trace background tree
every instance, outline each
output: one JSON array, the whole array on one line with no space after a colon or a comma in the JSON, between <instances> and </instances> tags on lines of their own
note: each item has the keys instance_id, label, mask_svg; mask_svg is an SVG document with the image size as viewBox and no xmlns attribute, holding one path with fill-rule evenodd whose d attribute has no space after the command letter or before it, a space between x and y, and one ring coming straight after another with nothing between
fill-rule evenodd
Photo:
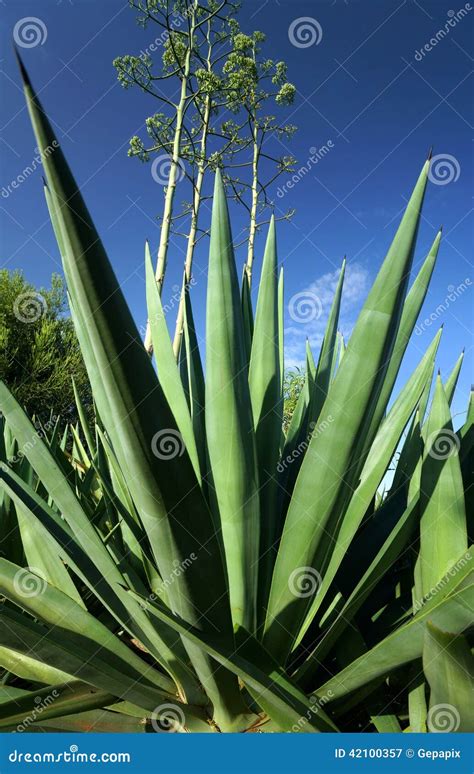
<instances>
[{"instance_id":1,"label":"background tree","mask_svg":"<svg viewBox=\"0 0 474 774\"><path fill-rule=\"evenodd\" d=\"M305 368L295 367L293 368L288 368L284 374L283 389L284 406L283 407L283 428L286 433L290 424L300 394L305 384Z\"/></svg>"},{"instance_id":2,"label":"background tree","mask_svg":"<svg viewBox=\"0 0 474 774\"><path fill-rule=\"evenodd\" d=\"M263 222L262 214L271 204L268 191L271 185L282 173L291 169L294 159L288 156L277 156L268 151L269 138L291 137L296 127L279 124L274 116L265 114L265 105L270 99L276 106L292 104L296 89L286 81L286 64L263 59L260 48L266 37L258 31L249 36L242 34L235 17L237 5L229 0L174 0L131 0L130 5L139 12L138 21L145 27L154 23L161 29L160 37L138 56L122 56L114 60L120 82L127 88L135 85L160 102L160 111L146 119L147 141L137 137L131 138L129 154L149 162L154 156L155 176L164 186L163 208L156 269L156 280L161 293L166 268L171 233L186 238L184 267L185 283L190 281L195 246L209 231L199 223L200 206L209 198L203 189L206 171L221 167L227 189L247 210L249 217L246 271L250 281L255 247L255 236ZM175 205L176 185L183 176L191 185L191 198L178 209ZM176 323L174 350L178 356L182 329L184 295L182 293ZM158 73L150 53L157 50L162 52ZM145 347L151 352L150 328L147 324ZM263 168L268 178L263 180Z\"/></svg>"},{"instance_id":3,"label":"background tree","mask_svg":"<svg viewBox=\"0 0 474 774\"><path fill-rule=\"evenodd\" d=\"M50 289L37 289L25 280L21 272L0 269L0 379L4 381L31 416L36 415L43 423L49 420L51 412L61 416L61 423L77 422L77 413L71 377L75 380L76 386L87 411L92 413L92 401L88 379L71 319L65 315L66 303L64 282L59 275L53 275Z\"/></svg>"},{"instance_id":4,"label":"background tree","mask_svg":"<svg viewBox=\"0 0 474 774\"><path fill-rule=\"evenodd\" d=\"M160 236L156 268L156 280L161 294L167 262L169 243L173 220L189 215L189 230L184 235L187 241L185 264L186 279L190 279L194 249L198 241L198 221L205 170L211 165L216 166L221 156L231 151L233 137L212 131L211 116L217 112L222 99L222 80L218 74L219 63L225 56L221 49L230 38L229 19L237 7L229 0L206 0L205 4L194 0L177 0L172 3L161 0L132 0L130 5L139 11L138 21L145 27L150 23L158 25L162 32L153 48L162 48L160 73L156 74L153 67L153 61L147 51L139 57L127 55L114 60L120 82L126 88L136 85L159 101L162 109L146 120L146 130L153 144L147 148L140 137L132 137L129 154L147 162L153 154L159 154L154 172L155 178L165 186ZM182 211L178 216L173 209L177 183L185 175L192 184L191 202L184 204ZM180 302L175 340L175 352L178 348L182 324L183 297ZM208 158L208 140L211 135L220 141L220 147L214 148L212 158ZM177 100L163 91L163 82L172 82L168 93L173 94L176 79L179 85ZM147 324L145 347L151 352L152 347L149 323ZM214 54L217 46L220 53Z\"/></svg>"},{"instance_id":5,"label":"background tree","mask_svg":"<svg viewBox=\"0 0 474 774\"><path fill-rule=\"evenodd\" d=\"M243 127L248 136L251 149L251 158L227 168L250 169L250 181L240 177L236 187L228 175L227 182L231 184L238 199L247 209L250 221L249 226L247 256L245 271L250 287L255 250L255 238L261 226L268 222L268 217L262 220L262 216L269 208L273 209L270 190L272 185L282 174L292 171L295 163L294 157L286 154L277 156L268 148L268 140L273 139L290 139L296 130L296 126L289 124L280 124L275 116L266 113L267 105L273 102L275 106L292 105L297 90L287 79L287 67L284 62L263 58L261 49L266 37L262 32L256 31L249 35L242 32L236 19L230 21L232 49L223 71L228 75L229 87L228 106L235 112L244 115ZM290 210L275 219L288 219L294 214L294 210Z\"/></svg>"}]
</instances>

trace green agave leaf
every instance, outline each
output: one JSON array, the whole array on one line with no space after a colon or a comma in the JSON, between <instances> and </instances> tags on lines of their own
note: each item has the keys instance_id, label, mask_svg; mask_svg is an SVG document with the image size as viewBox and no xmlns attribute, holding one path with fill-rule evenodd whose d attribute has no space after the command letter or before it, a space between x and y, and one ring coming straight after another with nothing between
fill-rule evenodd
<instances>
[{"instance_id":1,"label":"green agave leaf","mask_svg":"<svg viewBox=\"0 0 474 774\"><path fill-rule=\"evenodd\" d=\"M433 367L433 373L426 386L420 402L419 407L412 421L403 445L401 449L392 484L390 488L387 500L396 494L405 491L406 495L417 465L420 463L420 456L422 452L422 440L421 431L422 419L426 412L427 403L433 379L434 369Z\"/></svg>"},{"instance_id":2,"label":"green agave leaf","mask_svg":"<svg viewBox=\"0 0 474 774\"><path fill-rule=\"evenodd\" d=\"M133 505L132 503L130 512L116 493L116 489L121 490L121 486L117 484L115 489L112 481L109 477L108 471L100 471L99 466L94 465L100 478L102 495L103 499L107 501L109 508L115 511L114 519L120 526L124 546L126 546L129 553L129 557L139 573L140 573L145 556L149 562L153 562L151 549L148 542L147 537L137 519ZM112 480L114 476L112 473Z\"/></svg>"},{"instance_id":3,"label":"green agave leaf","mask_svg":"<svg viewBox=\"0 0 474 774\"><path fill-rule=\"evenodd\" d=\"M331 701L341 697L377 678L385 676L398 667L416 660L422 657L426 621L428 620L441 629L445 629L455 634L460 634L472 624L472 608L474 585L472 583L432 606L426 606L406 624L398 629L365 654L357 659L318 689L318 694L323 695L331 689Z\"/></svg>"},{"instance_id":4,"label":"green agave leaf","mask_svg":"<svg viewBox=\"0 0 474 774\"><path fill-rule=\"evenodd\" d=\"M136 517L137 529L136 538L139 543L145 536L143 529L138 520L138 516L123 473L121 469L116 456L108 440L100 426L97 426L97 435L100 442L99 448L103 449L109 467L110 477L114 487L114 491L122 506L131 516ZM101 475L101 484L106 487L106 476Z\"/></svg>"},{"instance_id":5,"label":"green agave leaf","mask_svg":"<svg viewBox=\"0 0 474 774\"><path fill-rule=\"evenodd\" d=\"M230 651L222 640L210 633L204 634L190 627L176 616L167 612L155 603L143 598L142 602L151 613L167 623L178 632L184 634L205 649L211 655L240 677L253 697L269 716L277 724L281 731L334 731L338 730L331 720L319 706L315 708L307 698L288 678L283 671L250 633L241 629L236 636L236 650ZM132 595L137 596L133 591Z\"/></svg>"},{"instance_id":6,"label":"green agave leaf","mask_svg":"<svg viewBox=\"0 0 474 774\"><path fill-rule=\"evenodd\" d=\"M36 722L27 729L31 732L43 733L47 732L52 733L64 732L75 733L146 733L146 724L144 720L125 716L116 712L111 712L104 709L97 709L59 717L49 720Z\"/></svg>"},{"instance_id":7,"label":"green agave leaf","mask_svg":"<svg viewBox=\"0 0 474 774\"><path fill-rule=\"evenodd\" d=\"M334 352L333 361L331 372L331 383L334 379L335 375L344 355L346 348L344 337L339 330L337 334L337 339L338 345Z\"/></svg>"},{"instance_id":8,"label":"green agave leaf","mask_svg":"<svg viewBox=\"0 0 474 774\"><path fill-rule=\"evenodd\" d=\"M462 443L462 448L470 435L471 437L470 445L474 443L472 436L471 428L474 426L474 388L471 387L468 403L466 415L466 419L459 433ZM467 452L467 448L463 451Z\"/></svg>"},{"instance_id":9,"label":"green agave leaf","mask_svg":"<svg viewBox=\"0 0 474 774\"><path fill-rule=\"evenodd\" d=\"M190 288L186 286L184 294L184 327L185 353L187 364L188 390L187 391L195 439L199 455L201 470L206 470L207 456L205 425L205 384L202 363L194 321L191 301Z\"/></svg>"},{"instance_id":10,"label":"green agave leaf","mask_svg":"<svg viewBox=\"0 0 474 774\"><path fill-rule=\"evenodd\" d=\"M0 666L9 672L25 680L48 685L65 682L71 679L71 675L53 666L48 665L42 662L30 655L15 650L9 647L4 647L0 645Z\"/></svg>"},{"instance_id":11,"label":"green agave leaf","mask_svg":"<svg viewBox=\"0 0 474 774\"><path fill-rule=\"evenodd\" d=\"M316 366L309 339L306 339L306 358L307 368L311 379L310 384L312 385L314 384L314 380L316 376Z\"/></svg>"},{"instance_id":12,"label":"green agave leaf","mask_svg":"<svg viewBox=\"0 0 474 774\"><path fill-rule=\"evenodd\" d=\"M248 274L244 265L241 287L241 302L243 326L245 343L245 350L247 357L247 365L250 361L252 346L252 340L254 328L254 322L251 295Z\"/></svg>"},{"instance_id":13,"label":"green agave leaf","mask_svg":"<svg viewBox=\"0 0 474 774\"><path fill-rule=\"evenodd\" d=\"M277 467L279 478L280 499L282 503L281 508L283 518L288 508L295 481L311 437L315 422L311 427L309 422L311 397L314 392L314 381L316 374L316 366L308 339L306 345L306 364L305 381L297 401L290 423L280 462ZM279 525L277 537L280 538L283 527L284 517Z\"/></svg>"},{"instance_id":14,"label":"green agave leaf","mask_svg":"<svg viewBox=\"0 0 474 774\"><path fill-rule=\"evenodd\" d=\"M425 449L421 473L420 500L421 519L420 526L420 563L423 595L427 594L447 572L462 552L467 550L467 534L463 484L458 451L459 441L453 430L448 403L440 377L438 375L431 411L427 424Z\"/></svg>"},{"instance_id":15,"label":"green agave leaf","mask_svg":"<svg viewBox=\"0 0 474 774\"><path fill-rule=\"evenodd\" d=\"M76 573L131 635L140 641L172 675L183 692L185 687L187 696L191 695L202 699L202 694L190 670L176 658L176 649L172 647L175 640L174 634L171 639L166 631L159 634L140 606L129 599L121 587L124 580L96 532L87 521L91 530L90 534L82 529L81 518L76 526L77 536L63 519L57 513L47 506L30 487L5 466L0 465L0 479L3 486L14 500L23 504L32 519L37 518L63 551L63 559ZM161 686L169 692L173 692L173 682L164 675L161 679ZM71 502L70 516L78 515Z\"/></svg>"},{"instance_id":16,"label":"green agave leaf","mask_svg":"<svg viewBox=\"0 0 474 774\"><path fill-rule=\"evenodd\" d=\"M0 728L16 727L19 732L34 730L32 726L50 719L61 717L103 707L115 700L114 696L84 683L76 681L65 684L54 684L38 691L22 691L15 696L11 696L5 700L0 696Z\"/></svg>"},{"instance_id":17,"label":"green agave leaf","mask_svg":"<svg viewBox=\"0 0 474 774\"><path fill-rule=\"evenodd\" d=\"M127 674L116 669L108 660L109 654L105 654L87 637L70 632L58 626L46 627L5 607L0 612L0 643L24 653L32 653L38 660L50 665L56 663L77 680L88 683L113 696L129 701L153 713L170 701L170 695L144 682L137 682ZM203 708L183 704L172 695L173 703L191 716L205 717Z\"/></svg>"},{"instance_id":18,"label":"green agave leaf","mask_svg":"<svg viewBox=\"0 0 474 774\"><path fill-rule=\"evenodd\" d=\"M427 256L408 293L403 308L400 323L393 350L390 355L388 363L386 377L378 401L377 409L372 420L372 430L377 430L379 423L385 412L388 401L393 389L400 366L414 328L425 299L434 269L442 235L441 228L435 238Z\"/></svg>"},{"instance_id":19,"label":"green agave leaf","mask_svg":"<svg viewBox=\"0 0 474 774\"><path fill-rule=\"evenodd\" d=\"M226 558L232 618L234 623L253 631L255 627L255 613L259 548L259 520L258 477L255 441L246 363L244 331L227 205L220 175L218 170L216 174L212 217L208 283L206 331L206 406L205 410L208 450L219 513Z\"/></svg>"},{"instance_id":20,"label":"green agave leaf","mask_svg":"<svg viewBox=\"0 0 474 774\"><path fill-rule=\"evenodd\" d=\"M278 322L279 340L280 372L281 383L280 387L282 398L283 399L284 362L284 270L282 266L280 269L278 284Z\"/></svg>"},{"instance_id":21,"label":"green agave leaf","mask_svg":"<svg viewBox=\"0 0 474 774\"><path fill-rule=\"evenodd\" d=\"M73 445L72 462L78 462L84 469L88 471L91 466L91 462L87 452L83 445L78 431L75 427L71 425L71 431L73 439Z\"/></svg>"},{"instance_id":22,"label":"green agave leaf","mask_svg":"<svg viewBox=\"0 0 474 774\"><path fill-rule=\"evenodd\" d=\"M328 392L331 378L331 374L335 351L341 301L345 273L346 259L344 258L340 272L333 301L327 323L320 354L312 392L310 399L309 416L309 423L316 424Z\"/></svg>"},{"instance_id":23,"label":"green agave leaf","mask_svg":"<svg viewBox=\"0 0 474 774\"><path fill-rule=\"evenodd\" d=\"M276 479L283 414L283 404L281 390L279 339L280 335L278 315L278 268L275 221L272 215L264 255L256 311L249 371L249 383L256 440L260 490L260 555L258 585L259 595L259 610L263 610L268 594L276 552L276 544L280 523L276 516L277 506L277 483Z\"/></svg>"},{"instance_id":24,"label":"green agave leaf","mask_svg":"<svg viewBox=\"0 0 474 774\"><path fill-rule=\"evenodd\" d=\"M161 688L163 684L162 676L142 660L101 623L84 608L60 590L33 572L19 567L5 559L0 559L0 590L1 594L42 622L79 635L87 634L87 639L96 643L98 652L108 663L125 676L137 683Z\"/></svg>"},{"instance_id":25,"label":"green agave leaf","mask_svg":"<svg viewBox=\"0 0 474 774\"><path fill-rule=\"evenodd\" d=\"M195 439L188 405L182 384L168 329L160 295L156 281L148 242L145 243L145 264L148 317L151 331L152 343L158 370L158 377L165 397L172 411L183 442L189 454L198 482L201 478L201 473Z\"/></svg>"},{"instance_id":26,"label":"green agave leaf","mask_svg":"<svg viewBox=\"0 0 474 774\"><path fill-rule=\"evenodd\" d=\"M425 298L434 267L439 247L441 232L439 232L405 300L393 351L390 357L387 373L372 421L371 428L368 433L368 438L376 437L384 423L383 416L397 376L398 371L415 324ZM321 572L326 578L329 570L326 566L332 546L337 534L338 524L343 519L347 522L347 517L344 513L345 503L341 501L342 510L340 514L337 507L326 528L326 533L322 536L320 548L318 552ZM359 470L353 486L357 486L364 473L362 462L366 465L370 446L369 441L352 470L353 475ZM313 604L319 605L323 599L318 591L318 597ZM413 440L413 455L416 450L416 435ZM360 540L358 545L354 547L354 553L361 549ZM361 553L360 564L362 564L365 546ZM429 391L429 384L426 380L424 389ZM366 546L373 545L368 536ZM372 445L376 460L377 448ZM377 551L373 550L371 559Z\"/></svg>"},{"instance_id":27,"label":"green agave leaf","mask_svg":"<svg viewBox=\"0 0 474 774\"><path fill-rule=\"evenodd\" d=\"M401 733L402 729L398 720L395 715L380 715L378 716L372 716L371 719L378 733Z\"/></svg>"},{"instance_id":28,"label":"green agave leaf","mask_svg":"<svg viewBox=\"0 0 474 774\"><path fill-rule=\"evenodd\" d=\"M472 700L474 688L474 661L468 641L464 637L441 631L431 623L427 621L423 651L423 669L430 687L430 701L427 719L427 727L430 732L462 732L466 733L474 731L474 706Z\"/></svg>"},{"instance_id":29,"label":"green agave leaf","mask_svg":"<svg viewBox=\"0 0 474 774\"><path fill-rule=\"evenodd\" d=\"M21 538L28 566L39 572L51 584L63 590L65 594L82 607L85 607L73 581L59 555L58 546L41 524L35 519L31 519L28 512L18 500L16 507Z\"/></svg>"},{"instance_id":30,"label":"green agave leaf","mask_svg":"<svg viewBox=\"0 0 474 774\"><path fill-rule=\"evenodd\" d=\"M350 489L352 467L370 440L369 431L373 433L372 420L383 386L398 331L402 306L411 265L429 165L427 160L419 178L393 242L360 314L346 351L320 415L320 420L331 424L331 431L313 435L301 467L286 519L273 577L268 609L264 642L270 651L282 662L287 658L297 633L311 604L311 597L294 595L289 578L296 572L322 568L318 548L336 505L346 498Z\"/></svg>"},{"instance_id":31,"label":"green agave leaf","mask_svg":"<svg viewBox=\"0 0 474 774\"><path fill-rule=\"evenodd\" d=\"M464 357L464 350L463 350L455 364L444 386L446 396L449 406L451 406L452 401L454 394L458 381Z\"/></svg>"},{"instance_id":32,"label":"green agave leaf","mask_svg":"<svg viewBox=\"0 0 474 774\"><path fill-rule=\"evenodd\" d=\"M43 150L54 143L55 153L45 156L43 164L60 233L60 249L63 254L65 272L76 318L83 333L80 340L98 410L128 482L132 496L145 528L162 576L170 576L177 562L182 565L197 550L200 559L177 577L169 590L171 602L187 621L198 623L205 614L220 631L232 632L225 573L211 515L204 499L175 421L142 342L124 297L87 209L45 114L22 67L27 104L39 148ZM190 657L213 702L217 714L224 713L221 722L225 726L227 711L231 716L241 702L236 680L222 670L216 671L203 653L190 647ZM168 451L179 446L180 457L160 454L164 444Z\"/></svg>"},{"instance_id":33,"label":"green agave leaf","mask_svg":"<svg viewBox=\"0 0 474 774\"><path fill-rule=\"evenodd\" d=\"M352 497L343 517L330 560L319 589L297 639L296 644L300 642L310 625L322 603L327 592L346 554L348 547L356 533L394 454L402 433L420 398L424 388L431 375L441 335L440 330L417 367L401 392L379 429L361 474L359 484Z\"/></svg>"},{"instance_id":34,"label":"green agave leaf","mask_svg":"<svg viewBox=\"0 0 474 774\"><path fill-rule=\"evenodd\" d=\"M472 471L474 468L474 405L472 387L469 400L466 420L458 434L461 444L459 457L461 464L461 468L465 490L466 513L471 515L474 511L474 487L471 486L472 480ZM468 518L469 542L474 542L474 519Z\"/></svg>"},{"instance_id":35,"label":"green agave leaf","mask_svg":"<svg viewBox=\"0 0 474 774\"><path fill-rule=\"evenodd\" d=\"M72 379L73 388L75 399L77 409L82 431L91 457L93 457L96 451L95 445L87 418L85 408L74 379Z\"/></svg>"},{"instance_id":36,"label":"green agave leaf","mask_svg":"<svg viewBox=\"0 0 474 774\"><path fill-rule=\"evenodd\" d=\"M28 694L29 692L28 690L19 688L12 686L1 684L0 687L0 704L4 703L22 696Z\"/></svg>"},{"instance_id":37,"label":"green agave leaf","mask_svg":"<svg viewBox=\"0 0 474 774\"><path fill-rule=\"evenodd\" d=\"M417 662L413 666L409 676L409 685L412 686L415 684L408 693L408 705L410 728L410 732L415 733L426 733L427 706L426 703L426 690L425 683Z\"/></svg>"},{"instance_id":38,"label":"green agave leaf","mask_svg":"<svg viewBox=\"0 0 474 774\"><path fill-rule=\"evenodd\" d=\"M340 604L336 615L324 632L323 636L306 660L295 672L294 679L303 686L308 685L318 670L322 661L339 640L341 636L371 591L382 578L406 545L413 534L418 514L418 500L414 499L410 504L352 592L345 601Z\"/></svg>"}]
</instances>

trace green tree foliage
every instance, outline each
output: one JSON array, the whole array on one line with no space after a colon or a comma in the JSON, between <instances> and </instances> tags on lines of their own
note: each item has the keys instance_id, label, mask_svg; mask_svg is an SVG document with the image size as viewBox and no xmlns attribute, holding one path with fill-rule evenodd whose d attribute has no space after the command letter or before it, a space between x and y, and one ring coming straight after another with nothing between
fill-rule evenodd
<instances>
[{"instance_id":1,"label":"green tree foliage","mask_svg":"<svg viewBox=\"0 0 474 774\"><path fill-rule=\"evenodd\" d=\"M71 319L65 315L66 305L64 282L59 275L53 274L50 289L37 289L25 279L21 272L2 269L0 273L0 379L5 382L31 416L35 415L43 422L48 420L51 412L61 416L61 423L76 422L77 414L71 377L73 377L86 410L91 411L92 405L88 379Z\"/></svg>"},{"instance_id":2,"label":"green tree foliage","mask_svg":"<svg viewBox=\"0 0 474 774\"><path fill-rule=\"evenodd\" d=\"M283 415L283 428L285 432L288 430L299 396L303 388L305 381L305 371L301 368L296 367L294 368L288 368L284 376L283 389L284 404Z\"/></svg>"}]
</instances>

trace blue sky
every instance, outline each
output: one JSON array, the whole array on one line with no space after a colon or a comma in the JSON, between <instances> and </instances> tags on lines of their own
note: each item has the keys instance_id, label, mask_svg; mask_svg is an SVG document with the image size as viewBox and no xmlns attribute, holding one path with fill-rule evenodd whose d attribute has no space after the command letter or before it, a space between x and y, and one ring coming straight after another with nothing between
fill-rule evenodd
<instances>
[{"instance_id":1,"label":"blue sky","mask_svg":"<svg viewBox=\"0 0 474 774\"><path fill-rule=\"evenodd\" d=\"M296 363L301 359L307 335L317 350L343 254L347 254L348 270L341 326L347 336L394 234L403 207L431 145L448 165L438 169L448 175L429 185L414 266L421 264L440 224L445 230L435 275L420 319L437 318L412 338L399 379L404 381L430 342L441 322L445 323L438 364L446 376L464 345L466 357L453 411L464 412L472 373L472 210L472 38L474 4L454 4L449 0L310 1L243 0L240 21L244 30L260 29L266 33L265 55L288 62L288 76L298 89L294 105L280 114L299 127L291 142L272 146L278 154L292 153L298 160L297 168L308 163L312 149L327 145L330 151L282 196L274 195L276 212L295 207L293 222L278 225L279 257L285 267L287 303L296 293L314 293L321 302L322 316L305 323L286 318L287 362ZM8 186L34 158L36 152L10 44L16 23L32 15L41 21L39 44L20 50L43 104L56 125L58 137L82 190L139 326L145 323L143 249L145 237L156 250L163 190L150 175L150 167L127 157L128 139L135 134L143 135L144 119L158 109L155 101L135 90L124 91L117 82L112 58L127 53L138 54L154 40L157 31L140 29L126 0L1 0L0 29L3 57L0 63L0 86L3 108L0 134L1 186ZM23 269L27 278L37 284L48 284L51 273L61 269L42 193L40 168L7 196L0 196L1 266ZM203 332L207 251L203 242L196 258L193 297L198 325ZM183 244L177 237L172 241L164 297L169 298L181 277ZM293 22L307 16L314 34L294 45L289 34ZM242 212L232 207L234 233L240 234L245 225ZM418 54L440 29L449 30L430 51ZM258 237L256 271L258 276L264 237ZM238 251L239 271L245 255Z\"/></svg>"}]
</instances>

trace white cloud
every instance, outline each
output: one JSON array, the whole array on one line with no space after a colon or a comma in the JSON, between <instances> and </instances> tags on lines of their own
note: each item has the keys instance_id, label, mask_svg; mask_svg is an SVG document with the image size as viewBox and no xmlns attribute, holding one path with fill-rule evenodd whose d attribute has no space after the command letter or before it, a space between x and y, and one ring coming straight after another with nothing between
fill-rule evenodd
<instances>
[{"instance_id":1,"label":"white cloud","mask_svg":"<svg viewBox=\"0 0 474 774\"><path fill-rule=\"evenodd\" d=\"M294 295L286 305L285 344L285 367L300 365L305 361L305 342L308 337L315 359L318 356L331 306L334 297L340 270L326 273ZM368 292L370 283L370 276L366 267L357 262L347 264L343 288L340 317L338 327L344 335L346 341L354 325L357 315ZM319 303L317 311L321 310L320 314L311 319L311 305L317 298ZM294 305L298 302L302 303L300 307ZM296 300L292 307L292 298ZM305 297L307 301L306 307L304 301Z\"/></svg>"}]
</instances>

